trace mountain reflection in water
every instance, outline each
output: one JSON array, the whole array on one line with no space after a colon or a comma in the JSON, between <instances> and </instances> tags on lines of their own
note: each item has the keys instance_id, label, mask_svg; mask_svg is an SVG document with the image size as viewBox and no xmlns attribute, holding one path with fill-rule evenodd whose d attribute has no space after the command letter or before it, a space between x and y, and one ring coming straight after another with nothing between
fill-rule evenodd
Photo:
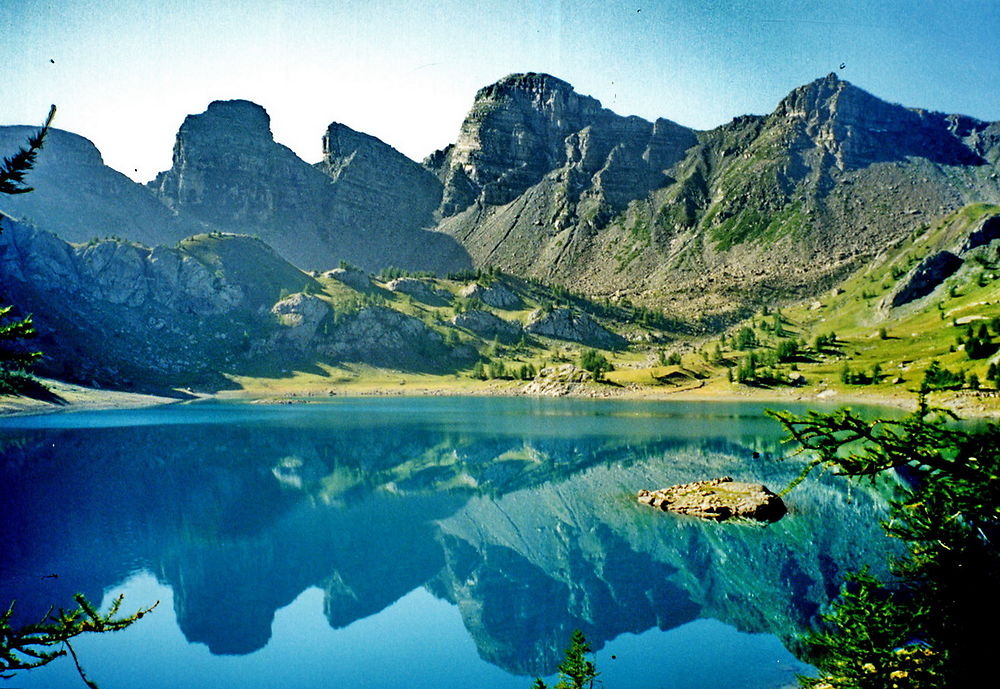
<instances>
[{"instance_id":1,"label":"mountain reflection in water","mask_svg":"<svg viewBox=\"0 0 1000 689\"><path fill-rule=\"evenodd\" d=\"M0 420L1 587L5 601L16 597L21 621L31 620L81 590L92 599L137 572L147 571L172 589L177 622L187 641L205 643L213 654L249 654L268 645L276 612L313 586L323 590L323 615L334 630L376 614L420 588L456 606L480 656L511 674L551 674L574 627L582 629L596 650L623 633L671 629L700 618L713 618L742 631L774 634L791 648L796 634L836 594L845 572L865 564L882 565L890 546L878 526L881 498L830 476L809 479L787 498L791 514L773 525L715 524L664 514L635 503L635 490L724 475L781 489L798 473L801 463L776 461L781 429L751 405L454 398L345 400L290 406L201 404L124 412L96 412Z\"/></svg>"}]
</instances>

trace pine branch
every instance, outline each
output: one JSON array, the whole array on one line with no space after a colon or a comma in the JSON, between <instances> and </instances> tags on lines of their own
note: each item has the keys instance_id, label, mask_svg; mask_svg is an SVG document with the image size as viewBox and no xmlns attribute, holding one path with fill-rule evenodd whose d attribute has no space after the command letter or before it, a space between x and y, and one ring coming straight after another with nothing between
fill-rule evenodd
<instances>
[{"instance_id":1,"label":"pine branch","mask_svg":"<svg viewBox=\"0 0 1000 689\"><path fill-rule=\"evenodd\" d=\"M27 174L34 166L38 153L42 147L56 111L56 106L52 104L47 118L41 129L29 137L27 145L22 147L10 157L5 157L0 165L0 193L11 194L20 194L29 192L34 189L26 185L24 181Z\"/></svg>"}]
</instances>

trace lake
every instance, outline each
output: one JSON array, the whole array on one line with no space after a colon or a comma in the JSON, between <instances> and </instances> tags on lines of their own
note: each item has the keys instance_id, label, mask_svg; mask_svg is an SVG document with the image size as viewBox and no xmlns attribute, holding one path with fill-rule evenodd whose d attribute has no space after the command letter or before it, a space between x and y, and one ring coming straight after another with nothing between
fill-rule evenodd
<instances>
[{"instance_id":1,"label":"lake","mask_svg":"<svg viewBox=\"0 0 1000 689\"><path fill-rule=\"evenodd\" d=\"M586 633L606 689L774 688L794 685L796 673L810 670L791 653L797 635L836 594L846 572L869 563L881 570L891 546L877 525L885 500L873 491L818 472L786 497L790 514L771 526L710 523L653 510L634 501L636 490L725 475L782 489L803 467L799 459L783 460L782 429L755 404L492 398L333 398L308 404L278 405L200 403L131 410L80 412L0 419L0 605L16 598L20 621L37 620L51 605L69 607L77 590L106 605L122 591L128 612L160 600L157 610L123 632L80 638L73 646L89 676L104 689L135 687L286 687L529 688L535 675L552 676L574 628ZM70 659L0 680L0 687L83 687Z\"/></svg>"}]
</instances>

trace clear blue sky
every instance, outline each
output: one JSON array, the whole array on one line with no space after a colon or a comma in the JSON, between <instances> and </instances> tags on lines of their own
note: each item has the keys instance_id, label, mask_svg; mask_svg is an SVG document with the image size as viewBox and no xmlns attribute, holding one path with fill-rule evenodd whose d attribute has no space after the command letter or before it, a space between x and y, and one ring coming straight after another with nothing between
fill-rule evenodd
<instances>
[{"instance_id":1,"label":"clear blue sky","mask_svg":"<svg viewBox=\"0 0 1000 689\"><path fill-rule=\"evenodd\" d=\"M1000 121L1000 0L670 0L600 1L331 0L1 0L0 33L4 40L4 67L0 77L0 124L40 124L50 103L58 104L57 126L83 135L98 144L108 164L142 182L169 166L174 134L186 114L202 112L212 99L245 98L261 104L270 112L275 138L312 163L319 159L324 127L335 120L379 137L416 160L454 140L476 90L511 72L542 71L559 76L620 114L667 118L704 130L744 113L768 113L790 89L832 72L889 101Z\"/></svg>"}]
</instances>

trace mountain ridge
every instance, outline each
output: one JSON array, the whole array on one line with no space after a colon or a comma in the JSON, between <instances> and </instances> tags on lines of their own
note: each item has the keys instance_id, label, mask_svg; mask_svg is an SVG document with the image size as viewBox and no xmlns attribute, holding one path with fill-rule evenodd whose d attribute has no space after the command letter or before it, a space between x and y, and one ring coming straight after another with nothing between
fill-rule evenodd
<instances>
[{"instance_id":1,"label":"mountain ridge","mask_svg":"<svg viewBox=\"0 0 1000 689\"><path fill-rule=\"evenodd\" d=\"M90 197L117 212L112 222L92 209L61 210L44 178L36 194L4 203L10 215L27 217L75 242L110 233L147 244L171 243L188 234L216 230L257 234L300 267L324 270L344 260L374 271L392 265L409 270L451 271L477 265L575 286L595 296L623 296L672 309L690 301L689 315L703 311L736 315L760 299L801 298L812 284L829 285L919 223L972 203L1000 200L995 168L1000 155L1000 124L887 103L831 73L792 90L769 115L744 115L711 130L697 131L669 121L617 115L555 76L530 72L510 75L479 89L454 143L416 163L378 139L335 122L325 131L323 161L311 166L272 138L267 111L250 101L213 101L202 114L188 116L178 133L173 166L147 185L164 209L120 180L105 191L73 188L75 199ZM61 165L104 171L97 149L82 163L53 137ZM759 258L776 252L793 270L769 271ZM128 196L137 209L134 229L128 225ZM717 290L707 278L733 286Z\"/></svg>"}]
</instances>

